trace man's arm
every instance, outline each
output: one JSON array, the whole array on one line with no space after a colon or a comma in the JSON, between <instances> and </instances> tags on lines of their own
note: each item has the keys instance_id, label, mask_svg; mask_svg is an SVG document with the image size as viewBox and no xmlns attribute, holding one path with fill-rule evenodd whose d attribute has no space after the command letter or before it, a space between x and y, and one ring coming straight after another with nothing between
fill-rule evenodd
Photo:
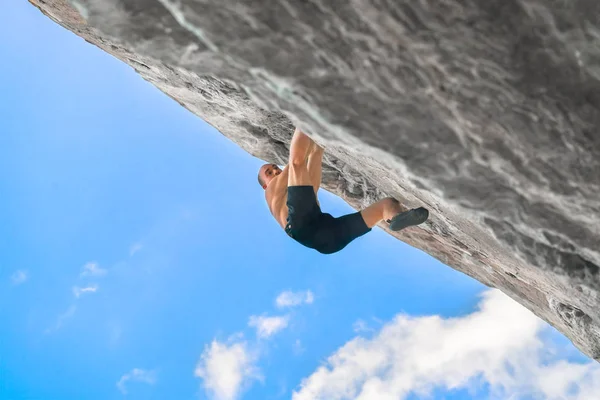
<instances>
[{"instance_id":1,"label":"man's arm","mask_svg":"<svg viewBox=\"0 0 600 400\"><path fill-rule=\"evenodd\" d=\"M320 146L313 142L313 145L308 155L307 167L310 178L311 184L313 186L315 194L316 195L320 187L321 182L322 178L322 166L323 150Z\"/></svg>"},{"instance_id":2,"label":"man's arm","mask_svg":"<svg viewBox=\"0 0 600 400\"><path fill-rule=\"evenodd\" d=\"M286 164L282 170L281 174L278 176L278 180L287 182L289 173L289 164Z\"/></svg>"},{"instance_id":3,"label":"man's arm","mask_svg":"<svg viewBox=\"0 0 600 400\"><path fill-rule=\"evenodd\" d=\"M289 164L290 169L288 181L288 186L297 186L310 185L314 187L316 193L320 185L321 175L321 164L323 149L318 145L297 127L291 142Z\"/></svg>"},{"instance_id":4,"label":"man's arm","mask_svg":"<svg viewBox=\"0 0 600 400\"><path fill-rule=\"evenodd\" d=\"M298 128L296 128L290 146L290 151L289 162L292 166L299 167L305 165L308 157L311 152L316 145L313 140L304 133Z\"/></svg>"}]
</instances>

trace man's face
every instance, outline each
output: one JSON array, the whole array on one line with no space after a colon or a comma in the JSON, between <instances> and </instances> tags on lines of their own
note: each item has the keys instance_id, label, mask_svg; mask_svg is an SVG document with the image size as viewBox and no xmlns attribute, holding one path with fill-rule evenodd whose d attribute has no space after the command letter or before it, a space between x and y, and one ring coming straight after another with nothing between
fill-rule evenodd
<instances>
[{"instance_id":1,"label":"man's face","mask_svg":"<svg viewBox=\"0 0 600 400\"><path fill-rule=\"evenodd\" d=\"M275 164L266 164L261 167L261 172L262 178L266 186L267 185L268 185L272 179L281 173L283 171Z\"/></svg>"}]
</instances>

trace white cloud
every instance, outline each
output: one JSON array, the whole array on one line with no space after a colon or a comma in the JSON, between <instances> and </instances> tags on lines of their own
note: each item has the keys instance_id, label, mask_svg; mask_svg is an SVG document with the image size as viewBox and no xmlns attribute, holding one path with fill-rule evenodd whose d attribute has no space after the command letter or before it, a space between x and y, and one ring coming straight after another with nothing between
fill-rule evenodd
<instances>
[{"instance_id":1,"label":"white cloud","mask_svg":"<svg viewBox=\"0 0 600 400\"><path fill-rule=\"evenodd\" d=\"M294 354L297 355L298 355L302 354L305 350L300 340L298 339L297 338L293 345L292 349Z\"/></svg>"},{"instance_id":2,"label":"white cloud","mask_svg":"<svg viewBox=\"0 0 600 400\"><path fill-rule=\"evenodd\" d=\"M195 376L202 379L204 388L208 392L217 400L232 400L237 399L242 392L250 385L252 381L262 379L256 366L257 354L251 351L245 341L239 339L228 344L213 340L210 346L206 346L196 367L195 372Z\"/></svg>"},{"instance_id":3,"label":"white cloud","mask_svg":"<svg viewBox=\"0 0 600 400\"><path fill-rule=\"evenodd\" d=\"M66 320L70 319L75 313L76 309L76 305L71 305L64 313L60 314L57 318L57 320L53 327L45 329L45 333L47 334L51 333L60 329Z\"/></svg>"},{"instance_id":4,"label":"white cloud","mask_svg":"<svg viewBox=\"0 0 600 400\"><path fill-rule=\"evenodd\" d=\"M97 285L94 285L86 287L81 288L83 287L74 286L72 290L75 297L78 298L83 294L86 293L93 293L97 291L98 287Z\"/></svg>"},{"instance_id":5,"label":"white cloud","mask_svg":"<svg viewBox=\"0 0 600 400\"><path fill-rule=\"evenodd\" d=\"M22 284L28 280L29 276L28 272L25 270L16 270L11 276L11 283L16 286Z\"/></svg>"},{"instance_id":6,"label":"white cloud","mask_svg":"<svg viewBox=\"0 0 600 400\"><path fill-rule=\"evenodd\" d=\"M109 323L108 327L109 339L109 345L112 346L116 345L119 341L122 335L122 329L120 324L112 322L113 323Z\"/></svg>"},{"instance_id":7,"label":"white cloud","mask_svg":"<svg viewBox=\"0 0 600 400\"><path fill-rule=\"evenodd\" d=\"M130 248L130 256L132 256L143 248L143 246L140 242L133 244Z\"/></svg>"},{"instance_id":8,"label":"white cloud","mask_svg":"<svg viewBox=\"0 0 600 400\"><path fill-rule=\"evenodd\" d=\"M363 320L359 319L353 325L353 331L356 333L373 332L374 330L375 329L369 327L367 323Z\"/></svg>"},{"instance_id":9,"label":"white cloud","mask_svg":"<svg viewBox=\"0 0 600 400\"><path fill-rule=\"evenodd\" d=\"M287 327L289 322L289 317L287 316L268 317L264 316L251 316L249 319L248 325L256 328L258 337L261 338L267 338Z\"/></svg>"},{"instance_id":10,"label":"white cloud","mask_svg":"<svg viewBox=\"0 0 600 400\"><path fill-rule=\"evenodd\" d=\"M97 263L93 262L89 262L83 266L82 271L80 275L81 277L88 276L92 276L96 277L105 275L107 272L106 270L99 267Z\"/></svg>"},{"instance_id":11,"label":"white cloud","mask_svg":"<svg viewBox=\"0 0 600 400\"><path fill-rule=\"evenodd\" d=\"M279 294L276 299L276 304L278 308L292 307L300 305L304 303L308 304L312 304L314 300L314 294L309 290L305 291L301 291L295 292L289 291L285 291Z\"/></svg>"},{"instance_id":12,"label":"white cloud","mask_svg":"<svg viewBox=\"0 0 600 400\"><path fill-rule=\"evenodd\" d=\"M127 394L127 390L125 384L129 381L141 382L152 385L156 383L156 373L153 371L149 371L141 369L135 368L129 372L123 375L117 383L116 385L123 394Z\"/></svg>"},{"instance_id":13,"label":"white cloud","mask_svg":"<svg viewBox=\"0 0 600 400\"><path fill-rule=\"evenodd\" d=\"M293 394L293 400L390 399L402 399L413 393L426 398L434 388L477 390L488 384L490 398L521 398L527 396L540 396L545 399L573 399L588 400L600 394L600 365L595 362L579 364L557 359L552 350L552 343L542 341L540 334L548 326L528 310L497 290L490 290L483 294L479 310L463 317L444 319L437 316L421 317L398 315L370 339L357 337L348 342L328 358L327 362L302 382L300 388Z\"/></svg>"}]
</instances>

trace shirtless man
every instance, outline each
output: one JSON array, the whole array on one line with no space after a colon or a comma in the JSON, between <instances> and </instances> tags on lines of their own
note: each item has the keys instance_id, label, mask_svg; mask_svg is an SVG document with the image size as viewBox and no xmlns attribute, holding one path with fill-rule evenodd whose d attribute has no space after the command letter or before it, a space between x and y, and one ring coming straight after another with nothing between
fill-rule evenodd
<instances>
[{"instance_id":1,"label":"shirtless man","mask_svg":"<svg viewBox=\"0 0 600 400\"><path fill-rule=\"evenodd\" d=\"M408 211L394 198L385 198L358 212L335 218L329 214L321 211L317 196L321 181L323 149L296 127L291 143L289 161L282 171L276 164L265 164L259 169L258 179L265 192L266 201L273 216L289 236L301 244L324 254L334 253L342 249L352 241L368 232L381 220L386 220L391 230L396 231L422 223L428 219L428 211L422 207Z\"/></svg>"}]
</instances>

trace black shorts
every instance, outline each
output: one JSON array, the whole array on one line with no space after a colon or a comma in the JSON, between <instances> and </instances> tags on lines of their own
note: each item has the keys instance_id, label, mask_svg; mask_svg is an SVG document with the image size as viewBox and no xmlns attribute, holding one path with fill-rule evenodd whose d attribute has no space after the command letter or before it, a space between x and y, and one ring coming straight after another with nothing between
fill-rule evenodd
<instances>
[{"instance_id":1,"label":"black shorts","mask_svg":"<svg viewBox=\"0 0 600 400\"><path fill-rule=\"evenodd\" d=\"M339 251L355 239L367 233L372 230L366 224L360 212L353 213L336 218L329 214L322 212L316 200L313 186L289 186L287 196L288 217L285 231L289 236L304 246L314 249L323 254L330 254Z\"/></svg>"}]
</instances>

